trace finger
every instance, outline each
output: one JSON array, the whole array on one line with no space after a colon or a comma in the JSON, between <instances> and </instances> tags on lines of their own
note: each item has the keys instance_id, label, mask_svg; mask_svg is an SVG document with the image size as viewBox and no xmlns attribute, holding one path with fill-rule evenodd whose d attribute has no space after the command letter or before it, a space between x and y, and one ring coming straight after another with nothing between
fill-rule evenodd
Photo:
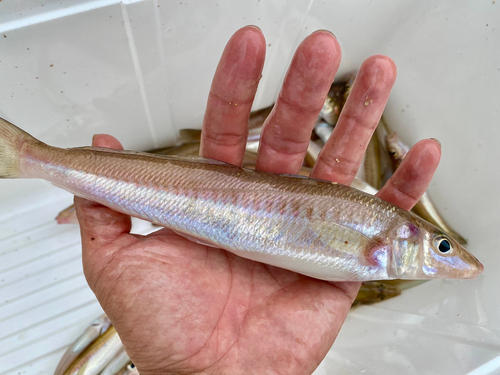
<instances>
[{"instance_id":1,"label":"finger","mask_svg":"<svg viewBox=\"0 0 500 375\"><path fill-rule=\"evenodd\" d=\"M275 105L263 128L256 169L277 173L297 173L301 166L308 146L311 133L339 65L341 57L341 49L335 37L328 31L320 30L307 37L298 47L284 81L282 89Z\"/></svg>"},{"instance_id":2,"label":"finger","mask_svg":"<svg viewBox=\"0 0 500 375\"><path fill-rule=\"evenodd\" d=\"M225 48L215 74L210 91L204 120L201 140L200 155L208 158L215 159L238 165L242 165L248 132L248 122L251 109L264 64L265 54L265 40L261 30L254 26L247 26L237 31L231 38Z\"/></svg>"},{"instance_id":3,"label":"finger","mask_svg":"<svg viewBox=\"0 0 500 375\"><path fill-rule=\"evenodd\" d=\"M376 195L382 199L398 206L406 210L410 210L418 201L427 189L440 161L441 153L441 146L436 140L428 139L419 142L412 147L394 174Z\"/></svg>"},{"instance_id":4,"label":"finger","mask_svg":"<svg viewBox=\"0 0 500 375\"><path fill-rule=\"evenodd\" d=\"M88 246L93 247L97 247L114 240L124 233L129 233L131 228L131 221L130 216L116 212L102 205L79 197L75 197L74 201L81 232L84 249ZM109 135L104 134L94 135L92 145L98 147L105 147L117 149L123 149L123 147L117 139Z\"/></svg>"},{"instance_id":5,"label":"finger","mask_svg":"<svg viewBox=\"0 0 500 375\"><path fill-rule=\"evenodd\" d=\"M106 134L95 134L92 139L92 146L97 147L102 147L123 150L123 147L121 143L114 137L110 135Z\"/></svg>"},{"instance_id":6,"label":"finger","mask_svg":"<svg viewBox=\"0 0 500 375\"><path fill-rule=\"evenodd\" d=\"M311 174L314 177L338 182L347 185L351 183L362 161L363 156L372 135L380 119L396 77L396 67L393 61L388 57L380 55L368 57L361 66L354 83L352 90L342 111L337 124L331 136L321 152Z\"/></svg>"}]
</instances>

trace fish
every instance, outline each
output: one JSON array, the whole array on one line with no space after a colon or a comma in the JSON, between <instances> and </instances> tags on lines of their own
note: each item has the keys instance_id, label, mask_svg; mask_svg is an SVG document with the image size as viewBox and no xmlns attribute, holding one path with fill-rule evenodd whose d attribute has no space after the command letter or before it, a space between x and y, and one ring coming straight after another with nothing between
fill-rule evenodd
<instances>
[{"instance_id":1,"label":"fish","mask_svg":"<svg viewBox=\"0 0 500 375\"><path fill-rule=\"evenodd\" d=\"M200 141L197 142L182 144L179 146L156 149L149 150L145 152L161 155L176 155L183 156L198 155L200 147Z\"/></svg>"},{"instance_id":2,"label":"fish","mask_svg":"<svg viewBox=\"0 0 500 375\"><path fill-rule=\"evenodd\" d=\"M92 321L92 323L85 330L68 348L61 359L55 371L54 375L62 375L81 353L99 337L107 331L111 326L111 320L104 314Z\"/></svg>"},{"instance_id":3,"label":"fish","mask_svg":"<svg viewBox=\"0 0 500 375\"><path fill-rule=\"evenodd\" d=\"M354 84L355 78L356 78L356 74L352 73L348 75L347 80L345 83L344 99L344 103L346 102L349 95L351 91Z\"/></svg>"},{"instance_id":4,"label":"fish","mask_svg":"<svg viewBox=\"0 0 500 375\"><path fill-rule=\"evenodd\" d=\"M410 149L410 147L401 141L397 134L398 133L393 132L385 136L385 141L387 150L390 156L391 161L393 165L393 170L396 170L406 156Z\"/></svg>"},{"instance_id":5,"label":"fish","mask_svg":"<svg viewBox=\"0 0 500 375\"><path fill-rule=\"evenodd\" d=\"M201 135L202 133L200 129L192 129L187 128L179 130L179 133L182 144L195 143L200 142L201 140Z\"/></svg>"},{"instance_id":6,"label":"fish","mask_svg":"<svg viewBox=\"0 0 500 375\"><path fill-rule=\"evenodd\" d=\"M439 213L436 208L427 192L425 192L412 210L414 212L425 220L440 228L441 229L450 236L457 240L462 245L467 244L467 240L450 226ZM397 169L408 152L410 148L398 137L397 133L393 132L385 137L386 147L393 163L394 170Z\"/></svg>"},{"instance_id":7,"label":"fish","mask_svg":"<svg viewBox=\"0 0 500 375\"><path fill-rule=\"evenodd\" d=\"M254 129L258 128L262 128L265 121L271 112L274 106L274 102L273 104L265 108L259 110L253 111L250 114L248 124L248 128L251 132Z\"/></svg>"},{"instance_id":8,"label":"fish","mask_svg":"<svg viewBox=\"0 0 500 375\"><path fill-rule=\"evenodd\" d=\"M327 123L322 121L318 121L315 126L314 130L317 136L322 140L323 144L326 144L331 135L333 131L333 127Z\"/></svg>"},{"instance_id":9,"label":"fish","mask_svg":"<svg viewBox=\"0 0 500 375\"><path fill-rule=\"evenodd\" d=\"M384 186L385 184L393 174L394 170L391 159L386 148L385 137L392 132L386 122L384 116L382 116L376 128L375 133L377 137L379 149L378 150L380 169L381 176L380 187Z\"/></svg>"},{"instance_id":10,"label":"fish","mask_svg":"<svg viewBox=\"0 0 500 375\"><path fill-rule=\"evenodd\" d=\"M130 359L125 350L123 350L114 358L113 358L100 374L101 375L115 375L118 373L130 363Z\"/></svg>"},{"instance_id":11,"label":"fish","mask_svg":"<svg viewBox=\"0 0 500 375\"><path fill-rule=\"evenodd\" d=\"M334 82L331 86L326 98L323 106L320 112L319 118L324 120L330 125L334 127L338 120L341 112L344 106L348 96L351 88L354 81L354 75L350 75L347 81Z\"/></svg>"},{"instance_id":12,"label":"fish","mask_svg":"<svg viewBox=\"0 0 500 375\"><path fill-rule=\"evenodd\" d=\"M64 373L64 375L98 375L106 366L119 352L123 350L123 345L113 326L111 326L108 330L90 345L70 366Z\"/></svg>"},{"instance_id":13,"label":"fish","mask_svg":"<svg viewBox=\"0 0 500 375\"><path fill-rule=\"evenodd\" d=\"M371 195L376 195L379 191L366 182L358 178L354 178L350 186Z\"/></svg>"},{"instance_id":14,"label":"fish","mask_svg":"<svg viewBox=\"0 0 500 375\"><path fill-rule=\"evenodd\" d=\"M398 287L389 284L385 284L384 282L393 280L387 280L385 281L366 281L362 283L359 291L353 303L353 307L359 304L369 304L381 301L395 297L401 295L401 291Z\"/></svg>"},{"instance_id":15,"label":"fish","mask_svg":"<svg viewBox=\"0 0 500 375\"><path fill-rule=\"evenodd\" d=\"M305 166L311 168L313 167L317 160L322 149L322 147L315 142L311 140L310 139L309 143L305 157L304 162Z\"/></svg>"},{"instance_id":16,"label":"fish","mask_svg":"<svg viewBox=\"0 0 500 375\"><path fill-rule=\"evenodd\" d=\"M353 303L353 307L360 304L371 304L392 298L400 295L402 291L421 284L429 280L383 280L381 281L367 281L362 283L359 291Z\"/></svg>"},{"instance_id":17,"label":"fish","mask_svg":"<svg viewBox=\"0 0 500 375\"><path fill-rule=\"evenodd\" d=\"M161 155L194 156L199 155L200 145L201 130L193 129L183 129L180 131L182 139L186 142L179 146L155 149L149 150L145 152ZM260 132L261 128L250 129L242 166L250 168L254 168L257 160L257 155L260 139ZM73 204L63 210L55 217L58 224L78 224L78 220L76 215L76 211Z\"/></svg>"},{"instance_id":18,"label":"fish","mask_svg":"<svg viewBox=\"0 0 500 375\"><path fill-rule=\"evenodd\" d=\"M125 367L116 374L118 375L139 375L139 373L136 367L133 363L131 363Z\"/></svg>"},{"instance_id":19,"label":"fish","mask_svg":"<svg viewBox=\"0 0 500 375\"><path fill-rule=\"evenodd\" d=\"M328 96L327 97L320 112L320 117L332 126L335 126L338 120L341 110L341 106L337 103L336 103L334 99Z\"/></svg>"},{"instance_id":20,"label":"fish","mask_svg":"<svg viewBox=\"0 0 500 375\"><path fill-rule=\"evenodd\" d=\"M377 134L373 134L367 147L363 161L364 176L364 180L370 185L377 189L381 189L382 177L381 162L380 157L378 139Z\"/></svg>"},{"instance_id":21,"label":"fish","mask_svg":"<svg viewBox=\"0 0 500 375\"><path fill-rule=\"evenodd\" d=\"M205 245L224 249L241 257L282 268L315 278L330 281L363 281L393 279L475 278L483 271L483 265L461 245L438 228L411 213L371 195L342 184L295 175L283 175L248 169L218 161L199 157L182 157L91 147L63 149L47 145L2 118L0 125L0 178L37 178L46 180L70 193L104 205L114 210L169 228L184 237Z\"/></svg>"}]
</instances>

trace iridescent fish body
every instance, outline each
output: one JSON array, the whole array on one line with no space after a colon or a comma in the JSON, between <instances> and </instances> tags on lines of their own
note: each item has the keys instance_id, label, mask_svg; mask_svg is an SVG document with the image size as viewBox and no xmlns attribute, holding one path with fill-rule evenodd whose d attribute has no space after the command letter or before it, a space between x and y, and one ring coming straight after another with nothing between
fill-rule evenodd
<instances>
[{"instance_id":1,"label":"iridescent fish body","mask_svg":"<svg viewBox=\"0 0 500 375\"><path fill-rule=\"evenodd\" d=\"M63 149L47 146L5 120L0 120L0 176L8 178L24 177L44 179L74 194L105 205L115 210L170 228L180 234L208 245L222 248L242 257L280 267L323 280L336 281L357 281L402 278L414 279L441 278L473 278L483 270L481 263L454 240L448 237L439 229L410 213L368 194L344 185L297 176L280 175L251 170L203 158L164 156L128 151L121 151L90 147Z\"/></svg>"},{"instance_id":2,"label":"iridescent fish body","mask_svg":"<svg viewBox=\"0 0 500 375\"><path fill-rule=\"evenodd\" d=\"M125 367L116 374L118 375L139 375L139 373L137 369L134 364L131 363Z\"/></svg>"}]
</instances>

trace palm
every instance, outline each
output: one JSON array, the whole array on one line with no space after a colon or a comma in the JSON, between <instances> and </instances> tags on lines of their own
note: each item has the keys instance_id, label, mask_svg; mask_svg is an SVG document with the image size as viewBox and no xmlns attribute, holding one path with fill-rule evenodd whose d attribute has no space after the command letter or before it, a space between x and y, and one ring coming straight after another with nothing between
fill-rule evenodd
<instances>
[{"instance_id":1,"label":"palm","mask_svg":"<svg viewBox=\"0 0 500 375\"><path fill-rule=\"evenodd\" d=\"M312 372L331 347L359 287L359 283L329 283L238 257L221 249L210 248L188 240L164 229L145 237L130 234L130 217L81 198L74 198L81 229L84 271L90 286L115 326L129 355L142 374L189 373L220 373L224 374L263 373L303 374ZM298 48L285 79L281 93L262 130L257 169L278 173L297 173L303 161L311 131L340 62L340 48L335 38L327 32L317 32L305 39ZM213 80L204 121L201 155L241 166L245 147L248 118L262 70L266 45L262 33L255 27L245 27L234 34L225 49ZM372 56L364 62L334 132L318 159L311 176L350 185L361 162L366 147L383 111L395 78L395 65L386 56ZM414 146L394 175L377 195L405 209L410 209L426 189L439 161L440 149L436 142L425 139ZM121 148L121 144L112 136L100 135L94 138L93 146ZM370 105L365 104L368 96Z\"/></svg>"},{"instance_id":2,"label":"palm","mask_svg":"<svg viewBox=\"0 0 500 375\"><path fill-rule=\"evenodd\" d=\"M237 368L246 373L273 370L287 374L312 372L326 354L351 304L355 286L348 283L350 293L346 294L345 289L288 271L243 259L221 250L194 243L166 230L141 238L126 234L116 242L98 250L92 262L97 269L91 267L86 270L88 279L96 281L91 286L120 333L128 352L143 374L160 367L176 373L188 369L195 372L213 370L217 373L232 373ZM158 351L171 354L151 360L151 354ZM252 359L242 367L241 359L248 356ZM276 347L282 347L278 353Z\"/></svg>"}]
</instances>

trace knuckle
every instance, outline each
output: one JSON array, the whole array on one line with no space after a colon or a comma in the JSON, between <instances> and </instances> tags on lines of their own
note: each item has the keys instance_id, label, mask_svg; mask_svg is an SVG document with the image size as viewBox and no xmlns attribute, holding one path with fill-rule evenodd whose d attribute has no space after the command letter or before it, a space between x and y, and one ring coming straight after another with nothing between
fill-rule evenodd
<instances>
[{"instance_id":1,"label":"knuckle","mask_svg":"<svg viewBox=\"0 0 500 375\"><path fill-rule=\"evenodd\" d=\"M245 134L212 131L203 134L204 138L208 141L215 145L220 146L233 146L238 145L245 142L247 138L247 134Z\"/></svg>"},{"instance_id":2,"label":"knuckle","mask_svg":"<svg viewBox=\"0 0 500 375\"><path fill-rule=\"evenodd\" d=\"M276 132L273 130L268 133L266 137L263 137L262 142L262 147L268 148L277 153L287 155L292 155L305 154L310 140L301 140L290 138L285 137L278 134L281 132Z\"/></svg>"}]
</instances>

